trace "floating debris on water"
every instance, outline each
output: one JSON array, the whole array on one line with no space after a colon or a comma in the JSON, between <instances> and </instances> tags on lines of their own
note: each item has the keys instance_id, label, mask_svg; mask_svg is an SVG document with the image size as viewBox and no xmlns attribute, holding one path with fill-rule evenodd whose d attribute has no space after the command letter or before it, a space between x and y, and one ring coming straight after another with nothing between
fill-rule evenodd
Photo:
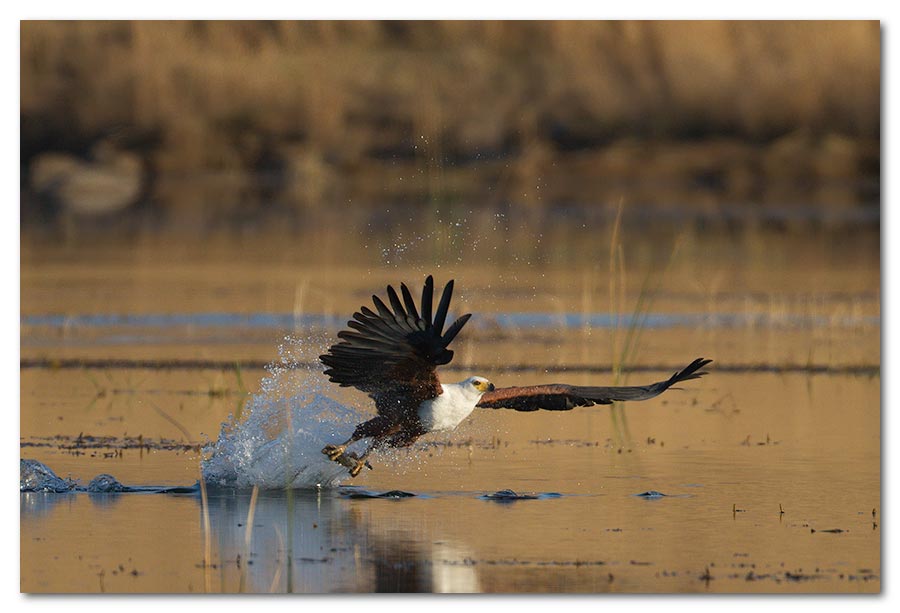
<instances>
[{"instance_id":1,"label":"floating debris on water","mask_svg":"<svg viewBox=\"0 0 900 613\"><path fill-rule=\"evenodd\" d=\"M841 533L848 532L848 530L837 528L830 529L818 530L811 528L809 532L814 533L818 532L825 533L839 534Z\"/></svg>"},{"instance_id":2,"label":"floating debris on water","mask_svg":"<svg viewBox=\"0 0 900 613\"><path fill-rule=\"evenodd\" d=\"M514 500L537 499L537 495L519 494L509 489L504 489L491 494L486 494L479 497L479 498L489 500L496 500L501 501Z\"/></svg>"},{"instance_id":3,"label":"floating debris on water","mask_svg":"<svg viewBox=\"0 0 900 613\"><path fill-rule=\"evenodd\" d=\"M644 492L636 494L634 496L646 499L657 499L670 496L664 493L654 490L649 490Z\"/></svg>"},{"instance_id":4,"label":"floating debris on water","mask_svg":"<svg viewBox=\"0 0 900 613\"><path fill-rule=\"evenodd\" d=\"M108 436L97 436L81 433L77 437L64 435L34 437L27 441L20 442L20 447L42 447L53 448L78 455L88 450L111 450L120 452L127 450L187 451L199 452L202 446L199 442L179 441L164 438L154 439L141 436L126 436L122 437ZM121 457L121 454L111 454L103 457Z\"/></svg>"},{"instance_id":5,"label":"floating debris on water","mask_svg":"<svg viewBox=\"0 0 900 613\"><path fill-rule=\"evenodd\" d=\"M479 499L496 501L501 502L510 502L518 500L549 499L562 497L562 495L554 492L535 494L519 494L510 489L504 489L491 494L485 494L478 497Z\"/></svg>"},{"instance_id":6,"label":"floating debris on water","mask_svg":"<svg viewBox=\"0 0 900 613\"><path fill-rule=\"evenodd\" d=\"M598 447L601 445L600 441L591 441L579 439L554 439L550 437L543 439L533 439L528 442L535 445L548 445L553 446L558 445L574 447ZM607 447L612 439L607 439Z\"/></svg>"},{"instance_id":7,"label":"floating debris on water","mask_svg":"<svg viewBox=\"0 0 900 613\"><path fill-rule=\"evenodd\" d=\"M342 496L352 499L371 499L375 498L384 499L398 499L414 497L418 497L417 494L399 490L392 490L381 493L374 492L362 489L352 488L342 488L340 492Z\"/></svg>"},{"instance_id":8,"label":"floating debris on water","mask_svg":"<svg viewBox=\"0 0 900 613\"><path fill-rule=\"evenodd\" d=\"M88 484L87 489L88 492L102 493L117 492L122 492L127 491L128 488L122 484L114 477L108 474L102 474L97 476Z\"/></svg>"}]
</instances>

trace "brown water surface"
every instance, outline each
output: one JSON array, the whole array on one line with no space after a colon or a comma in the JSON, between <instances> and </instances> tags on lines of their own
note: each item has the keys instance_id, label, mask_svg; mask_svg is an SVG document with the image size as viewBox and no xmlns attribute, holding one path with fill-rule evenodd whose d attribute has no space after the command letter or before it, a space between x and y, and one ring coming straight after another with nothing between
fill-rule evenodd
<instances>
[{"instance_id":1,"label":"brown water surface","mask_svg":"<svg viewBox=\"0 0 900 613\"><path fill-rule=\"evenodd\" d=\"M22 285L21 457L43 461L61 476L87 481L106 472L128 485L193 485L200 475L201 445L217 438L222 423L244 411L266 377L285 398L312 388L360 412L372 411L364 394L329 387L312 364L350 313L387 282L418 286L425 273L458 280L457 309L476 313L443 379L460 380L478 371L502 386L557 381L581 384L612 382L628 330L570 322L566 316L632 312L651 277L651 311L663 319L641 329L622 382L659 381L697 356L713 357L709 375L650 401L560 413L479 410L450 435L425 436L411 453L379 458L351 486L317 492L218 488L179 494L21 493L21 590L28 592L284 592L385 591L546 592L877 592L881 590L880 405L880 307L877 235L844 237L844 254L832 253L833 237L792 240L766 234L730 242L689 240L676 258L642 244L625 253L629 275L609 274L608 245L584 243L579 256L512 240L503 257L488 257L475 246L450 259L440 253L424 257L417 245L394 261L366 261L391 239L381 236L342 251L326 237L308 237L319 249L298 249L295 242L211 239L192 248L149 240L109 246L59 244L23 236ZM272 376L260 367L277 360L286 335L296 367ZM483 498L504 488L538 497L507 502ZM515 326L502 319L509 314L546 314L550 319ZM730 324L707 319L672 322L665 317L728 314ZM355 496L394 490L415 493L414 497L387 499ZM274 420L262 437L299 425ZM214 318L214 314L246 315L246 321Z\"/></svg>"}]
</instances>

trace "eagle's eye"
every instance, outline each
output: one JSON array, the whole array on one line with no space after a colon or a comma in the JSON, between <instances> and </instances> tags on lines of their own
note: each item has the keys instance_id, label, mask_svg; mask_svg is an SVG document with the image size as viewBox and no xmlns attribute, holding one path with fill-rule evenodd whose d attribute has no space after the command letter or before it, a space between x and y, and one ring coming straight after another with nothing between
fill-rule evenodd
<instances>
[{"instance_id":1,"label":"eagle's eye","mask_svg":"<svg viewBox=\"0 0 900 613\"><path fill-rule=\"evenodd\" d=\"M492 384L487 381L483 380L476 380L471 383L475 389L481 392L485 392L494 390Z\"/></svg>"}]
</instances>

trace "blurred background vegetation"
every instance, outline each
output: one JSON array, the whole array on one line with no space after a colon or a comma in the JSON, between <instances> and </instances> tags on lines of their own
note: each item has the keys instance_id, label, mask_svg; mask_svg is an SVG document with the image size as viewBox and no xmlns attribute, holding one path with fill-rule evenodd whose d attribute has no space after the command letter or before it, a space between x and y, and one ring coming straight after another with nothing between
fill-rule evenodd
<instances>
[{"instance_id":1,"label":"blurred background vegetation","mask_svg":"<svg viewBox=\"0 0 900 613\"><path fill-rule=\"evenodd\" d=\"M435 207L514 211L539 218L574 206L614 212L621 202L630 219L663 219L675 214L708 223L878 223L880 191L880 26L878 22L387 22L30 22L21 24L21 209L23 226L56 231L113 223L125 228L206 229L252 225L302 226L352 215L414 214Z\"/></svg>"}]
</instances>

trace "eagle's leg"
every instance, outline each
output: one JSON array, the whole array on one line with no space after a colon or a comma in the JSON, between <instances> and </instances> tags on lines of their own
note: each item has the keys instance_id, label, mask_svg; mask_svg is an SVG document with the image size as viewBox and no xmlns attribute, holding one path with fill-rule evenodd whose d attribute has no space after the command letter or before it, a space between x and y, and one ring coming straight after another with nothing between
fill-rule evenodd
<instances>
[{"instance_id":1,"label":"eagle's leg","mask_svg":"<svg viewBox=\"0 0 900 613\"><path fill-rule=\"evenodd\" d=\"M322 449L322 453L328 456L330 460L344 464L341 460L347 458L342 458L348 446L355 442L364 438L372 437L376 439L372 446L363 454L362 458L363 466L365 462L364 458L375 448L379 438L397 429L397 426L383 416L380 415L358 425L349 439L340 445L327 445ZM355 472L357 475L360 469Z\"/></svg>"},{"instance_id":2,"label":"eagle's leg","mask_svg":"<svg viewBox=\"0 0 900 613\"><path fill-rule=\"evenodd\" d=\"M355 465L349 468L351 477L356 477L364 467L372 468L367 459L370 454L377 449L390 444L390 438L397 428L391 428L387 434L375 437L364 453L360 457L355 457L352 453L348 455L354 456Z\"/></svg>"},{"instance_id":3,"label":"eagle's leg","mask_svg":"<svg viewBox=\"0 0 900 613\"><path fill-rule=\"evenodd\" d=\"M355 478L361 471L363 467L373 468L367 461L367 457L375 450L384 446L395 447L409 447L424 431L420 429L413 429L403 430L396 426L386 430L384 434L375 437L369 447L362 455L355 459L356 464L350 468L350 475Z\"/></svg>"}]
</instances>

